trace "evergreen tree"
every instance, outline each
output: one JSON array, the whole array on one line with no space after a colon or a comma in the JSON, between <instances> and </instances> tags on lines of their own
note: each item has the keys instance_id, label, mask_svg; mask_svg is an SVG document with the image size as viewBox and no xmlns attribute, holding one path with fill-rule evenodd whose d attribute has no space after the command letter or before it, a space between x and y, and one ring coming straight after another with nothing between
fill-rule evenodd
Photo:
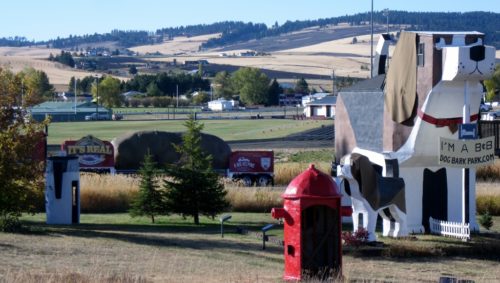
<instances>
[{"instance_id":1,"label":"evergreen tree","mask_svg":"<svg viewBox=\"0 0 500 283\"><path fill-rule=\"evenodd\" d=\"M229 206L228 202L225 200L226 192L218 174L212 169L211 162L211 156L206 154L201 147L201 132L204 126L195 120L192 114L185 124L187 131L183 136L183 142L179 145L174 145L175 149L182 156L178 164L167 166L167 174L172 178L164 180L164 186L166 189L166 207L168 212L180 214L185 217L189 216L194 218L194 223L198 225L200 214L212 217L221 212Z\"/></svg>"},{"instance_id":2,"label":"evergreen tree","mask_svg":"<svg viewBox=\"0 0 500 283\"><path fill-rule=\"evenodd\" d=\"M295 87L295 91L296 93L305 94L309 93L309 89L308 84L304 78L302 76L296 83Z\"/></svg>"},{"instance_id":3,"label":"evergreen tree","mask_svg":"<svg viewBox=\"0 0 500 283\"><path fill-rule=\"evenodd\" d=\"M156 83L157 82L152 82L148 85L147 90L147 96L152 97L156 97L163 96L163 94L159 88L158 87Z\"/></svg>"},{"instance_id":4,"label":"evergreen tree","mask_svg":"<svg viewBox=\"0 0 500 283\"><path fill-rule=\"evenodd\" d=\"M271 105L279 105L279 95L283 93L283 89L279 84L275 78L272 82L269 88L268 93L268 104Z\"/></svg>"},{"instance_id":5,"label":"evergreen tree","mask_svg":"<svg viewBox=\"0 0 500 283\"><path fill-rule=\"evenodd\" d=\"M68 92L73 92L77 91L75 89L75 78L73 75L70 79L70 81L68 85Z\"/></svg>"},{"instance_id":6,"label":"evergreen tree","mask_svg":"<svg viewBox=\"0 0 500 283\"><path fill-rule=\"evenodd\" d=\"M129 69L129 74L134 75L136 75L138 71L135 65L131 65Z\"/></svg>"},{"instance_id":7,"label":"evergreen tree","mask_svg":"<svg viewBox=\"0 0 500 283\"><path fill-rule=\"evenodd\" d=\"M480 216L479 221L482 226L488 230L493 226L493 221L492 217L487 210L485 213Z\"/></svg>"},{"instance_id":8,"label":"evergreen tree","mask_svg":"<svg viewBox=\"0 0 500 283\"><path fill-rule=\"evenodd\" d=\"M153 160L152 156L149 152L145 155L143 163L139 171L140 179L139 192L136 198L131 202L131 208L129 212L132 217L141 216L150 216L152 223L155 223L155 216L164 214L164 198L165 192L160 188L155 179L159 173L156 168L156 164Z\"/></svg>"}]
</instances>

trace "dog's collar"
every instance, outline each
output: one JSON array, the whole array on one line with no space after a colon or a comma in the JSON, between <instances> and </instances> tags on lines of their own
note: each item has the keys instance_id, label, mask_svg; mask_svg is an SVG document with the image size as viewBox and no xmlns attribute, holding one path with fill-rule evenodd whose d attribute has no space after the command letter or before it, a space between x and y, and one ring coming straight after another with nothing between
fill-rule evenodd
<instances>
[{"instance_id":1,"label":"dog's collar","mask_svg":"<svg viewBox=\"0 0 500 283\"><path fill-rule=\"evenodd\" d=\"M426 122L438 126L436 127L441 127L454 125L461 124L463 123L463 119L462 117L450 118L436 118L423 112L421 109L418 109L418 114L421 119ZM478 120L479 116L478 114L475 114L470 116L470 121L474 121Z\"/></svg>"}]
</instances>

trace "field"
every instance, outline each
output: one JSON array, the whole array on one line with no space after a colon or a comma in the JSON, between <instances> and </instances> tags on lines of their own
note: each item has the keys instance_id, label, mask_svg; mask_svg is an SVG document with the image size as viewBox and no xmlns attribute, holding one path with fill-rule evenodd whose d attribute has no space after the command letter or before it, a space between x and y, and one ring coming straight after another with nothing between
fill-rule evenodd
<instances>
[{"instance_id":1,"label":"field","mask_svg":"<svg viewBox=\"0 0 500 283\"><path fill-rule=\"evenodd\" d=\"M205 127L203 132L215 135L226 141L260 139L282 137L294 133L332 124L332 120L303 120L264 119L260 120L201 120ZM146 121L111 121L77 122L71 122L51 123L49 129L48 144L60 144L65 140L77 140L86 135L93 135L101 139L110 140L131 131L144 130L153 130L175 132L180 132L185 131L184 121L178 120L167 120L155 121L150 120Z\"/></svg>"},{"instance_id":2,"label":"field","mask_svg":"<svg viewBox=\"0 0 500 283\"><path fill-rule=\"evenodd\" d=\"M160 44L139 46L131 48L129 49L135 52L138 52L143 55L147 53L154 53L158 52L165 55L172 55L185 54L197 52L201 44L205 42L209 39L219 36L219 34L210 34L208 35L189 37L182 36L176 37L172 40Z\"/></svg>"},{"instance_id":3,"label":"field","mask_svg":"<svg viewBox=\"0 0 500 283\"><path fill-rule=\"evenodd\" d=\"M181 65L188 60L207 60L211 65L230 66L236 67L243 66L252 67L288 73L287 78L280 77L280 82L293 82L301 76L311 77L309 82L311 86L331 89L331 77L333 69L336 76L363 78L369 77L368 66L369 68L370 43L369 29L367 26L351 27L344 25L339 26L315 27L284 35L245 42L210 50L198 50L201 44L218 34L189 37L178 37L160 44L133 47L130 49L139 52L140 56L130 57L116 56L116 60L123 61L122 66L115 70L122 74L121 80L127 80L126 71L128 64L136 64L143 65L139 70L150 71L145 68L147 61L171 63L175 60ZM49 49L43 46L12 48L0 47L0 66L10 68L17 73L26 67L32 67L46 72L51 82L60 91L65 91L72 75L78 79L95 73L76 70L60 64L47 61L49 54L60 54L60 49ZM245 57L233 56L244 50L255 50L264 52L269 55L263 56ZM376 26L374 38L376 44L380 31L386 28L381 26ZM103 47L117 48L113 42L102 43ZM160 56L150 56L146 54L160 52ZM351 44L354 37L358 40L358 44ZM497 51L497 58L500 58L500 51ZM224 52L226 56L220 56Z\"/></svg>"},{"instance_id":4,"label":"field","mask_svg":"<svg viewBox=\"0 0 500 283\"><path fill-rule=\"evenodd\" d=\"M197 227L191 224L191 220L173 216L160 218L159 224L151 225L146 218L131 218L124 214L82 214L80 226L52 226L43 224L44 214L23 217L32 227L23 234L12 234L0 233L0 282L282 282L283 264L282 248L270 242L262 251L262 241L253 236L245 236L235 233L235 225L243 225L256 231L265 224L276 222L267 214L243 213L232 213L232 218L225 227L225 237L221 239L218 219L201 218L203 224ZM483 259L473 256L363 256L351 250L343 257L344 277L355 282L437 282L441 276L453 275L461 279L473 280L477 282L493 282L500 278L497 259ZM411 240L388 240L386 250L397 250L404 246L416 246L427 252L447 247L475 245L488 239L481 235L468 244L453 239L431 236L418 236ZM495 221L499 222L500 218L496 216Z\"/></svg>"},{"instance_id":5,"label":"field","mask_svg":"<svg viewBox=\"0 0 500 283\"><path fill-rule=\"evenodd\" d=\"M268 213L249 213L227 212L233 216L226 224L224 238L220 237L220 227L218 219L201 218L202 224L196 227L190 218L185 219L175 215L158 217L155 225L150 224L148 218L131 218L126 214L81 214L81 225L68 226L45 225L45 214L25 215L21 220L30 227L21 234L0 233L0 282L207 282L282 282L283 266L283 248L271 242L267 243L266 250L262 250L262 240L255 236L265 224L277 223ZM381 247L344 248L343 273L347 282L438 282L440 277L454 276L459 279L470 280L477 282L496 282L500 276L498 267L500 250L500 217L496 216L491 232L473 236L472 241L465 243L459 240L427 235L418 235L403 239L379 238L385 244ZM83 175L81 180L82 202L91 203L90 195L110 195L132 190L137 186L137 181L126 177ZM276 153L280 163L293 175L303 170L306 162L327 160L331 152L326 149L317 152L301 151L285 151ZM228 187L232 203L239 202L240 207L254 203L263 203L268 200L266 193L268 189ZM478 184L478 195L500 195L500 187L498 182L485 181ZM254 233L247 235L236 234L236 226L243 226ZM278 226L268 234L278 237L282 237L282 229ZM104 199L105 203L93 203L98 206L111 206L114 198ZM273 199L278 198L284 186L272 190ZM351 230L351 226L347 224L343 230ZM293 164L301 164L295 170Z\"/></svg>"},{"instance_id":6,"label":"field","mask_svg":"<svg viewBox=\"0 0 500 283\"><path fill-rule=\"evenodd\" d=\"M57 49L51 49L39 47L24 47L20 48L12 47L0 47L0 67L5 68L9 68L14 72L18 72L28 67L29 67L46 72L52 84L62 84L66 86L73 75L78 78L82 78L89 75L92 75L92 73L75 70L69 67L56 62L49 62L47 59L51 53L54 55L60 54L61 51Z\"/></svg>"}]
</instances>

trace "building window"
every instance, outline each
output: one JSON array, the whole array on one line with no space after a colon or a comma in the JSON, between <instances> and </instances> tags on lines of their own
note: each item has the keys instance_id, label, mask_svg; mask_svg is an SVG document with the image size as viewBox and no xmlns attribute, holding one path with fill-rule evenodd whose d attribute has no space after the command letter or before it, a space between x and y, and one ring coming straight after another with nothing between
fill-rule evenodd
<instances>
[{"instance_id":1,"label":"building window","mask_svg":"<svg viewBox=\"0 0 500 283\"><path fill-rule=\"evenodd\" d=\"M424 57L425 51L424 53L425 48L425 44L424 43L420 43L418 44L417 57L417 66L423 67L424 65Z\"/></svg>"}]
</instances>

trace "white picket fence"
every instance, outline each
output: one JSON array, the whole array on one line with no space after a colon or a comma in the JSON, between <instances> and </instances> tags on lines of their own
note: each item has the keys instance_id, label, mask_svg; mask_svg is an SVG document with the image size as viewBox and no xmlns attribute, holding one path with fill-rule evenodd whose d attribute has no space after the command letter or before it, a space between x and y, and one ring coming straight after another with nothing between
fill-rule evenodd
<instances>
[{"instance_id":1,"label":"white picket fence","mask_svg":"<svg viewBox=\"0 0 500 283\"><path fill-rule=\"evenodd\" d=\"M446 236L453 237L461 239L465 241L470 239L470 228L469 223L464 224L457 222L453 222L437 220L430 217L429 220L431 233L438 234Z\"/></svg>"}]
</instances>

